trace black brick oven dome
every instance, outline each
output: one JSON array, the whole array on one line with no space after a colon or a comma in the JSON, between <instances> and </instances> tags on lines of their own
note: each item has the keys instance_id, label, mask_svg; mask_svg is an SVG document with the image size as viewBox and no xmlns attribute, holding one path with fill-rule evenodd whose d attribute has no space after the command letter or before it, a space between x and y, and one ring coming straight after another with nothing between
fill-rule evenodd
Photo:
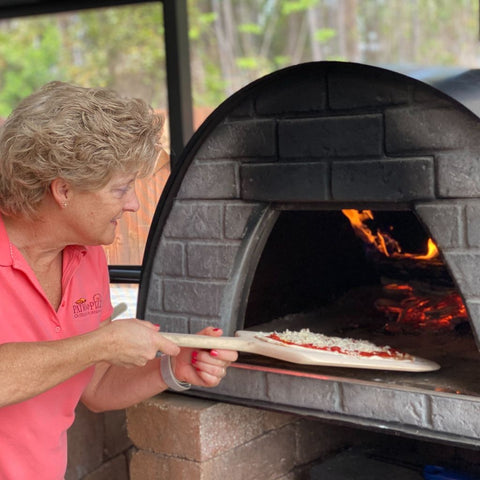
<instances>
[{"instance_id":1,"label":"black brick oven dome","mask_svg":"<svg viewBox=\"0 0 480 480\"><path fill-rule=\"evenodd\" d=\"M371 66L339 62L314 62L291 67L271 74L250 84L225 101L204 123L185 148L160 200L147 244L139 295L138 316L161 324L164 331L194 332L210 324L221 326L229 335L242 326L248 293L263 247L282 209L304 209L310 206L326 209L354 208L409 209L415 213L439 247L445 262L466 303L472 326L478 341L480 330L480 190L479 119L459 102L426 84L398 73Z\"/></svg>"}]
</instances>

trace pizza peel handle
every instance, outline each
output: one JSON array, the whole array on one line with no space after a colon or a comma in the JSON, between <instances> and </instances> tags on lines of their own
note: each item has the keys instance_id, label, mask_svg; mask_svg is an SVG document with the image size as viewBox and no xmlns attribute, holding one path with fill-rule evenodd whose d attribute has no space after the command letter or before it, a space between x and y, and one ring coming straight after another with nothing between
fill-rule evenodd
<instances>
[{"instance_id":1,"label":"pizza peel handle","mask_svg":"<svg viewBox=\"0 0 480 480\"><path fill-rule=\"evenodd\" d=\"M166 338L181 347L197 348L204 349L221 349L232 350L251 353L257 353L258 345L259 341L253 337L227 337L225 336L217 337L205 335L190 334L174 333L165 333L161 332L162 336Z\"/></svg>"}]
</instances>

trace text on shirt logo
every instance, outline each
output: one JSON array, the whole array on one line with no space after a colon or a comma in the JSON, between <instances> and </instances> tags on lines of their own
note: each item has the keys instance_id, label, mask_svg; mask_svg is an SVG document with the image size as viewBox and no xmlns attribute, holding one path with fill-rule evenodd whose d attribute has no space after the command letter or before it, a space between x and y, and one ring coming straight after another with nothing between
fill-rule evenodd
<instances>
[{"instance_id":1,"label":"text on shirt logo","mask_svg":"<svg viewBox=\"0 0 480 480\"><path fill-rule=\"evenodd\" d=\"M77 300L73 303L73 314L74 318L85 317L83 316L93 315L97 313L101 310L102 306L102 298L101 294L97 293L92 296L92 300L88 301L87 299L82 297Z\"/></svg>"}]
</instances>

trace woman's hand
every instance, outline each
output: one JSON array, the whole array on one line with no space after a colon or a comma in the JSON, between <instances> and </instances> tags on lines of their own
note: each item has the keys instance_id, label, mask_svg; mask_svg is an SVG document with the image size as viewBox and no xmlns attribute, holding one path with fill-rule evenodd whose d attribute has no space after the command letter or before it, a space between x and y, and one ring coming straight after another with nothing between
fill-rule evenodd
<instances>
[{"instance_id":1,"label":"woman's hand","mask_svg":"<svg viewBox=\"0 0 480 480\"><path fill-rule=\"evenodd\" d=\"M155 359L156 355L160 351L170 355L176 355L180 352L180 348L175 344L164 337L159 333L159 326L146 321L135 319L123 319L111 322L97 330L98 334L104 336L103 360L113 365L128 367L141 367L146 365L148 361Z\"/></svg>"},{"instance_id":2,"label":"woman's hand","mask_svg":"<svg viewBox=\"0 0 480 480\"><path fill-rule=\"evenodd\" d=\"M238 357L237 352L228 350L207 350L187 348L182 348L178 356L172 358L172 366L175 376L178 380L190 383L198 386L211 387L218 385L225 375L227 369L231 363L236 361ZM222 336L222 329L208 327L197 333L201 335Z\"/></svg>"}]
</instances>

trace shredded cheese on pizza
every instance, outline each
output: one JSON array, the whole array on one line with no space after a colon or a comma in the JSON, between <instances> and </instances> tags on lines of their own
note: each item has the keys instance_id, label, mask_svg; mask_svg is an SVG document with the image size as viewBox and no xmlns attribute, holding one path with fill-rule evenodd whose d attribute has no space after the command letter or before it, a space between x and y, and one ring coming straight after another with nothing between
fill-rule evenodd
<instances>
[{"instance_id":1,"label":"shredded cheese on pizza","mask_svg":"<svg viewBox=\"0 0 480 480\"><path fill-rule=\"evenodd\" d=\"M303 329L299 331L291 331L287 329L283 332L274 332L266 335L269 339L289 345L293 345L308 348L322 350L347 355L363 356L366 357L379 356L384 358L405 359L412 359L410 355L399 352L389 346L378 346L369 341L350 338L344 338L324 335L319 333L314 333L307 329Z\"/></svg>"}]
</instances>

